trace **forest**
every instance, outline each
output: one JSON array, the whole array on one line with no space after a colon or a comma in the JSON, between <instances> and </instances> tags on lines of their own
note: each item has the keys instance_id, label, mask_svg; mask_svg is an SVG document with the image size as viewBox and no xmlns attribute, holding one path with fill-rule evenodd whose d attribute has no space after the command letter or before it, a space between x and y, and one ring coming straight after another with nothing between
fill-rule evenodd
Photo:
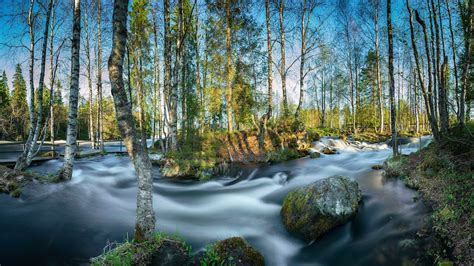
<instances>
[{"instance_id":1,"label":"forest","mask_svg":"<svg viewBox=\"0 0 474 266\"><path fill-rule=\"evenodd\" d=\"M129 265L470 265L474 264L474 89L474 0L147 0L16 0L0 4L0 226L10 233L0 236L0 265L60 264Z\"/></svg>"}]
</instances>

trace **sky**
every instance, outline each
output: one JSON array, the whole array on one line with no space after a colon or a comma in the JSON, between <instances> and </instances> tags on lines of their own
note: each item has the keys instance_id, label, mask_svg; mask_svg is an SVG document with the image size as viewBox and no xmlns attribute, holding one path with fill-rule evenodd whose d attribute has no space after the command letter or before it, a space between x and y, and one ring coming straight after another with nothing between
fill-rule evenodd
<instances>
[{"instance_id":1,"label":"sky","mask_svg":"<svg viewBox=\"0 0 474 266\"><path fill-rule=\"evenodd\" d=\"M27 33L26 20L17 18L13 20L10 14L16 14L28 9L28 0L0 0L0 71L5 70L10 82L10 90L14 72L15 64L21 63L24 77L28 81L28 53L26 49L8 47L12 45L24 45L29 46L29 37ZM335 14L334 5L335 0L326 0L324 5L318 7L316 13L317 18L312 20L322 26L324 34L328 39L334 40L333 44L337 46L341 36L337 34L338 21ZM58 8L57 20L61 24L58 28L58 35L66 35L70 32L72 15L69 6L71 2L67 0L62 0L62 6ZM66 81L69 74L70 56L70 45L67 41L61 53L62 60L58 70L60 78L63 79L63 85L67 85ZM287 80L290 100L296 101L298 94L298 72L299 62L292 67ZM405 7L405 0L392 0L392 17L395 27L406 19L407 13ZM287 62L291 62L299 55L299 43L297 33L294 37L290 31L287 35ZM264 0L254 0L255 2L252 14L258 23L262 25L262 32L265 36L265 10ZM106 68L106 63L111 42L110 34L103 32L104 59L103 66L105 83L104 87L105 93L109 95L108 78ZM103 0L104 10L104 21L102 26L104 30L110 29L111 0ZM87 84L84 72L85 66L81 64L81 73L80 83L82 96L87 94ZM40 62L39 58L41 41L37 43L35 74L36 85L39 72ZM296 15L289 15L286 19L287 27L292 28L299 23ZM382 0L382 15L380 19L382 26L386 23L385 11L386 1ZM282 87L275 69L274 74L274 88ZM274 60L279 60L279 47L275 46ZM360 0L347 0L351 5L356 6ZM42 34L41 25L35 37L40 38ZM274 11L271 18L276 21L279 15ZM400 34L399 38L408 38L406 32ZM274 27L271 37L276 38L277 33ZM291 4L299 3L299 0L287 0ZM381 38L381 48L385 49L386 45ZM49 74L45 76L46 84L49 84ZM47 64L45 73L49 72L49 62ZM66 94L67 88L63 88L63 98ZM205 0L200 0L197 2L203 4ZM95 34L91 33L91 38L95 38ZM205 8L200 7L201 13ZM39 23L43 24L43 17ZM160 7L163 2L159 0ZM81 45L82 52L85 47ZM162 16L157 17L162 20ZM281 93L277 89L277 94ZM91 20L96 19L92 16ZM263 46L266 51L266 45Z\"/></svg>"}]
</instances>

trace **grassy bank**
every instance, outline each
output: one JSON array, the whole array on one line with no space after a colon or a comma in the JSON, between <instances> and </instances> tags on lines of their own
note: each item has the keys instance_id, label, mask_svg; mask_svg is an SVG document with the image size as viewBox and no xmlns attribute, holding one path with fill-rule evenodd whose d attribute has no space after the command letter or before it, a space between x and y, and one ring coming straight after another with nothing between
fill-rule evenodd
<instances>
[{"instance_id":1,"label":"grassy bank","mask_svg":"<svg viewBox=\"0 0 474 266\"><path fill-rule=\"evenodd\" d=\"M14 197L18 197L21 195L23 187L30 182L35 181L43 183L48 183L55 182L55 179L53 175L46 176L36 173L29 171L20 171L14 170L0 164L0 193L4 193L9 194Z\"/></svg>"},{"instance_id":2,"label":"grassy bank","mask_svg":"<svg viewBox=\"0 0 474 266\"><path fill-rule=\"evenodd\" d=\"M207 180L213 176L225 173L230 164L240 164L273 162L284 161L302 157L308 155L308 150L311 146L312 142L319 139L318 131L305 128L295 121L280 121L273 124L270 122L266 128L242 130L231 133L220 131L208 131L188 137L181 141L179 151L166 153L162 162L162 172L164 176L175 178L190 178L202 180Z\"/></svg>"},{"instance_id":3,"label":"grassy bank","mask_svg":"<svg viewBox=\"0 0 474 266\"><path fill-rule=\"evenodd\" d=\"M243 239L239 237L232 237L224 240L218 241L211 245L207 246L205 250L194 253L191 247L178 237L171 236L158 232L150 239L140 243L128 240L123 243L106 247L103 254L91 259L91 265L95 266L112 265L128 266L133 265L200 265L204 266L219 265L249 265L264 266L264 259L262 255L252 247Z\"/></svg>"},{"instance_id":4,"label":"grassy bank","mask_svg":"<svg viewBox=\"0 0 474 266\"><path fill-rule=\"evenodd\" d=\"M434 261L441 262L447 259L461 265L474 265L474 259L474 149L474 124L470 123L467 127L453 128L443 139L440 143L432 143L426 148L409 156L403 156L389 159L385 164L386 177L402 177L408 186L419 190L422 196L431 206L433 211L429 221L431 233L435 234L439 240L443 243L443 247L428 251Z\"/></svg>"}]
</instances>

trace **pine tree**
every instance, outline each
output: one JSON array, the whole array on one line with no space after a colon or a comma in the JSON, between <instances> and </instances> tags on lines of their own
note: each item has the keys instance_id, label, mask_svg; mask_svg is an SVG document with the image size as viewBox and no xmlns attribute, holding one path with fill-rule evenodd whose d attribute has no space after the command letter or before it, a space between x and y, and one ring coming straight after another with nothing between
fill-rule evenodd
<instances>
[{"instance_id":1,"label":"pine tree","mask_svg":"<svg viewBox=\"0 0 474 266\"><path fill-rule=\"evenodd\" d=\"M10 102L9 95L8 80L5 72L4 70L1 78L0 81L0 109L2 109L6 108L9 104Z\"/></svg>"},{"instance_id":2,"label":"pine tree","mask_svg":"<svg viewBox=\"0 0 474 266\"><path fill-rule=\"evenodd\" d=\"M26 97L27 93L26 82L23 76L21 66L20 64L17 64L13 78L13 86L12 95L10 100L12 109L12 119L14 126L17 140L25 140L25 130L28 121L26 116L24 115L28 113L28 107Z\"/></svg>"}]
</instances>

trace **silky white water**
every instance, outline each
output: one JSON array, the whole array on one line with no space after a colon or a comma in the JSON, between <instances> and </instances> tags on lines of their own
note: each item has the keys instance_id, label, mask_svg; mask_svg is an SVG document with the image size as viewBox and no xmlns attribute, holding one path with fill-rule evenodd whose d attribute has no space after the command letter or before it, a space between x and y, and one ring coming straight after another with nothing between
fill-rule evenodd
<instances>
[{"instance_id":1,"label":"silky white water","mask_svg":"<svg viewBox=\"0 0 474 266\"><path fill-rule=\"evenodd\" d=\"M267 265L400 265L405 255L398 245L401 240L412 237L422 225L427 212L422 203L414 200L417 193L405 187L401 181L395 180L384 182L380 171L371 170L371 166L382 163L391 153L391 149L385 144L347 143L337 139L323 138L313 146L316 151L325 146L335 147L339 153L334 155L323 155L316 159L305 158L276 164L234 169L231 175L206 182L173 182L161 177L158 168L154 168L154 207L157 219L157 229L183 238L197 251L218 240L234 236L242 236L264 255ZM4 229L0 237L0 265L37 264L86 264L90 257L100 254L107 241L121 241L132 236L135 217L136 182L133 168L128 158L109 155L76 161L72 182L46 185L33 184L26 187L20 199L16 199L0 194L0 228ZM352 177L358 181L363 193L362 205L356 217L346 225L337 228L311 244L305 243L287 233L280 219L281 204L286 194L292 189L332 175L344 175ZM34 168L35 171L48 172L57 170L60 166L60 161L50 161ZM413 152L421 147L417 139L413 143L401 146L403 153ZM421 148L430 141L430 137L422 137Z\"/></svg>"}]
</instances>

